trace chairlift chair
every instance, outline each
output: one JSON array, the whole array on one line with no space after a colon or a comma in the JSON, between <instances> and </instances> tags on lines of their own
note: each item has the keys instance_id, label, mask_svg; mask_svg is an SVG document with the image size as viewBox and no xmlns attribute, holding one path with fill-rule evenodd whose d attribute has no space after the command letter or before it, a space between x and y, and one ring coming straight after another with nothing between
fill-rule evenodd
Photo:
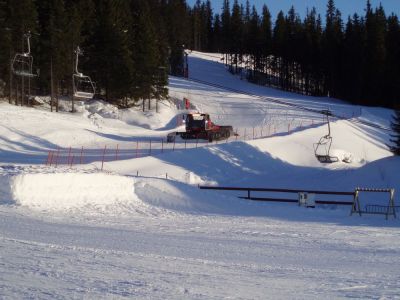
<instances>
[{"instance_id":1,"label":"chairlift chair","mask_svg":"<svg viewBox=\"0 0 400 300\"><path fill-rule=\"evenodd\" d=\"M327 120L328 130L328 134L321 137L319 141L317 141L319 142L314 144L314 153L316 158L322 163L331 163L338 162L339 158L336 156L332 156L330 155L330 151L332 143L332 138L330 134L331 133L330 126L329 118L332 114L329 110L325 110L321 112L321 113L325 115Z\"/></svg>"},{"instance_id":2,"label":"chairlift chair","mask_svg":"<svg viewBox=\"0 0 400 300\"><path fill-rule=\"evenodd\" d=\"M90 77L81 73L78 71L79 55L83 54L78 45L76 52L75 72L73 75L73 95L75 98L82 99L91 99L94 97L95 91L95 86Z\"/></svg>"},{"instance_id":3,"label":"chairlift chair","mask_svg":"<svg viewBox=\"0 0 400 300\"><path fill-rule=\"evenodd\" d=\"M94 84L90 78L89 76L84 75L80 73L81 74L73 74L74 86L74 96L75 98L84 99L92 99L94 96L95 92L95 88Z\"/></svg>"},{"instance_id":4,"label":"chairlift chair","mask_svg":"<svg viewBox=\"0 0 400 300\"><path fill-rule=\"evenodd\" d=\"M37 74L33 74L33 57L30 53L30 37L31 37L30 33L28 33L24 35L27 41L28 51L23 53L16 53L12 61L11 68L14 75L25 77L33 77L37 76Z\"/></svg>"}]
</instances>

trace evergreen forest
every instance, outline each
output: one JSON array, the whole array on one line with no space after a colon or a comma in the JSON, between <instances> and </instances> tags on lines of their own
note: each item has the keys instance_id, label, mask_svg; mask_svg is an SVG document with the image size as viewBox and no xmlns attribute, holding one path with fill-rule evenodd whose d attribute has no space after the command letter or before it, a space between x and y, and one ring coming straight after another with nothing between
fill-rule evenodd
<instances>
[{"instance_id":1,"label":"evergreen forest","mask_svg":"<svg viewBox=\"0 0 400 300\"><path fill-rule=\"evenodd\" d=\"M76 47L80 46L84 53L80 58L80 69L95 81L98 96L121 107L128 107L135 104L139 99L160 99L168 97L168 74L184 76L184 49L220 53L230 72L240 75L255 83L307 95L336 97L357 104L398 108L400 80L400 25L398 17L393 14L386 14L382 6L372 7L368 0L363 15L343 16L333 0L327 0L326 12L317 12L315 8L309 8L303 20L293 6L288 12L279 12L277 16L272 16L266 5L259 11L247 1L243 4L236 0L225 0L222 9L214 12L210 1L197 1L192 7L184 0L0 0L0 92L5 96L10 93L10 62L15 53L26 51L23 37L27 32L31 32L31 49L34 59L34 69L40 70L40 75L32 83L35 94L49 95L54 89L57 95L66 95L70 92Z\"/></svg>"}]
</instances>

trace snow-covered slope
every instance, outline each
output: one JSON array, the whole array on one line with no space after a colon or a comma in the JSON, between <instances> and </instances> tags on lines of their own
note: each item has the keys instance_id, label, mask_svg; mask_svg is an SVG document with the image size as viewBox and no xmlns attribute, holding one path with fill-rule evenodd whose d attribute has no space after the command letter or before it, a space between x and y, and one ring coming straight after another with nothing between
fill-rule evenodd
<instances>
[{"instance_id":1,"label":"snow-covered slope","mask_svg":"<svg viewBox=\"0 0 400 300\"><path fill-rule=\"evenodd\" d=\"M321 207L306 209L293 204L251 202L237 198L242 193L199 190L198 185L210 185L353 191L355 187L390 188L400 190L399 159L388 152L389 134L385 129L390 125L392 110L353 106L335 99L306 97L250 84L227 72L218 55L193 52L189 56L190 77L196 81L170 77L171 102L159 103L160 112L141 112L139 108L119 111L111 105L98 101L77 104L78 113L51 113L46 106L27 108L0 102L0 265L0 298L54 298L249 299L369 298L394 299L400 294L399 279L400 232L398 219L385 220L384 216L349 216L349 207ZM186 151L182 145L169 145L150 156L133 159L137 141L161 140L179 124L179 104L183 97L191 99L191 110L208 112L216 123L233 125L239 134L238 140L209 145L202 141ZM314 156L314 144L328 131L324 118L314 111L328 108L341 119L333 118L331 123L332 153L341 160L334 164L320 164ZM79 165L44 166L49 151L68 147L87 150L92 158ZM361 194L361 200L387 205L387 194L374 194L372 198ZM96 149L116 149L124 150L120 156L112 152L103 165ZM262 130L264 138L252 139L253 130ZM70 109L68 102L61 102L64 112ZM359 121L375 124L379 128L363 125Z\"/></svg>"}]
</instances>

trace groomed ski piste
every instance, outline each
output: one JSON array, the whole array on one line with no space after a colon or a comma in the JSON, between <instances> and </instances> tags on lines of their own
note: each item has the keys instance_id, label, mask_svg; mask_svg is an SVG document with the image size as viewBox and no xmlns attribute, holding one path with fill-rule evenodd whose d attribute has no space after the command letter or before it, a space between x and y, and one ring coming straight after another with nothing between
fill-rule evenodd
<instances>
[{"instance_id":1,"label":"groomed ski piste","mask_svg":"<svg viewBox=\"0 0 400 300\"><path fill-rule=\"evenodd\" d=\"M77 103L78 113L51 113L45 104L31 108L10 105L4 100L0 105L0 299L53 299L78 298L101 299L279 299L400 299L400 222L391 216L387 221L383 215L350 215L350 206L320 206L306 208L290 203L269 203L239 199L245 193L202 190L197 185L340 191L354 191L355 187L395 189L396 206L400 189L400 160L388 151L390 123L393 111L387 109L353 106L334 99L301 96L251 84L229 73L220 61L221 55L192 52L189 56L190 80L170 77L170 96L177 101L159 103L160 112L140 112L140 108L121 110L100 101ZM94 158L82 164L49 166L45 162L50 150L65 148L103 149L106 144L130 150L137 140L163 137L176 130L176 120L183 111L176 105L184 96L190 99L193 110L209 113L216 123L242 129L275 127L266 137L208 144L204 142L196 148L171 151L138 158L107 160L101 171L101 159ZM322 164L315 158L313 144L327 133L327 127L318 111L327 109L335 115L331 120L332 154L340 158L338 163ZM388 198L384 194L362 195L359 199L387 205ZM293 127L288 131L288 119ZM63 103L65 112L69 103Z\"/></svg>"}]
</instances>

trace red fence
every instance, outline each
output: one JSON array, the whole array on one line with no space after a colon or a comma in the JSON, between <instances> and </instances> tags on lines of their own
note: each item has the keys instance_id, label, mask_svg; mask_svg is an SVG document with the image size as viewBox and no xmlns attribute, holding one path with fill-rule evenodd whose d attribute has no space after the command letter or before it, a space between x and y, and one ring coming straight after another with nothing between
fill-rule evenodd
<instances>
[{"instance_id":1,"label":"red fence","mask_svg":"<svg viewBox=\"0 0 400 300\"><path fill-rule=\"evenodd\" d=\"M56 167L60 165L73 167L73 165L84 164L102 161L101 168L102 170L105 162L122 160L159 155L168 152L180 151L235 141L245 141L265 138L279 134L288 134L295 130L300 130L304 127L308 127L321 123L321 120L293 120L286 122L275 122L262 127L240 128L234 130L235 135L225 140L219 141L215 141L211 143L206 140L196 139L198 140L183 140L179 138L175 142L169 143L166 142L166 137L149 137L144 140L133 140L130 142L124 142L120 144L106 145L101 148L86 148L82 147L78 148L73 147L65 148L58 148L53 150L49 150L45 163L47 165Z\"/></svg>"}]
</instances>

